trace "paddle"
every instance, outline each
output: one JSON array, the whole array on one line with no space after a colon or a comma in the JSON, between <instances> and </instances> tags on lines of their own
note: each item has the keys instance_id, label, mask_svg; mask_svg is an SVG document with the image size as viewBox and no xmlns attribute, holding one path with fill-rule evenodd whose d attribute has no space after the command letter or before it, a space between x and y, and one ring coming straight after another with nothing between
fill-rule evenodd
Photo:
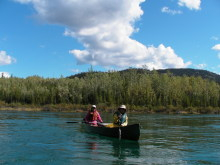
<instances>
[{"instance_id":1,"label":"paddle","mask_svg":"<svg viewBox=\"0 0 220 165\"><path fill-rule=\"evenodd\" d=\"M121 140L121 129L119 125L119 140Z\"/></svg>"},{"instance_id":2,"label":"paddle","mask_svg":"<svg viewBox=\"0 0 220 165\"><path fill-rule=\"evenodd\" d=\"M72 121L71 121L69 122L65 122L68 123L86 123L81 121L80 122Z\"/></svg>"},{"instance_id":3,"label":"paddle","mask_svg":"<svg viewBox=\"0 0 220 165\"><path fill-rule=\"evenodd\" d=\"M70 121L65 123L85 123L89 124L90 122L89 123L82 121L76 122L78 121ZM98 124L103 125L103 124L98 122Z\"/></svg>"}]
</instances>

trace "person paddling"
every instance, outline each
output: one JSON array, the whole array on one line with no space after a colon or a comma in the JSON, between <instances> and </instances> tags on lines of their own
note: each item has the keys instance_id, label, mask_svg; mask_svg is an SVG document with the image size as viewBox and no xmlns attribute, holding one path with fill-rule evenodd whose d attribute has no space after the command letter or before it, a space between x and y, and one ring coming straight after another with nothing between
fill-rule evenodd
<instances>
[{"instance_id":1,"label":"person paddling","mask_svg":"<svg viewBox=\"0 0 220 165\"><path fill-rule=\"evenodd\" d=\"M128 122L128 118L126 112L126 107L125 105L121 105L118 109L113 115L113 124L119 126L127 126Z\"/></svg>"},{"instance_id":2,"label":"person paddling","mask_svg":"<svg viewBox=\"0 0 220 165\"><path fill-rule=\"evenodd\" d=\"M99 121L101 124L103 121L99 113L96 108L96 105L92 105L91 109L90 109L84 119L83 119L85 122L95 126L97 126Z\"/></svg>"}]
</instances>

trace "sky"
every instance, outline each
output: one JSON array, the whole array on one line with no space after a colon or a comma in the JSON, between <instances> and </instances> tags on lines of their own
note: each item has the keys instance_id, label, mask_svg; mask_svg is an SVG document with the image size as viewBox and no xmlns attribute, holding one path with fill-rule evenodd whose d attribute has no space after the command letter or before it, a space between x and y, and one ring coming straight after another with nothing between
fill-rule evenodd
<instances>
[{"instance_id":1,"label":"sky","mask_svg":"<svg viewBox=\"0 0 220 165\"><path fill-rule=\"evenodd\" d=\"M96 71L123 70L131 67L136 68L158 69L175 68L190 68L207 70L215 73L220 74L220 0L91 0L87 1L79 0L0 0L0 74L9 77L11 76L25 78L31 76L38 76L46 78L54 78L65 77L79 73L88 71L91 67Z\"/></svg>"}]
</instances>

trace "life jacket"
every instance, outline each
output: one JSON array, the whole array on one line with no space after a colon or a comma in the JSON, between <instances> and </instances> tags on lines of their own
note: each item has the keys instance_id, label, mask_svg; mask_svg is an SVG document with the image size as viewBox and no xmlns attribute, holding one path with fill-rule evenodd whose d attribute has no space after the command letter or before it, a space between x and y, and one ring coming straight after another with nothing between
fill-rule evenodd
<instances>
[{"instance_id":1,"label":"life jacket","mask_svg":"<svg viewBox=\"0 0 220 165\"><path fill-rule=\"evenodd\" d=\"M96 110L94 110L94 112L89 111L89 121L97 121L98 117L98 114Z\"/></svg>"},{"instance_id":2,"label":"life jacket","mask_svg":"<svg viewBox=\"0 0 220 165\"><path fill-rule=\"evenodd\" d=\"M118 111L116 111L113 116L114 116L114 124L121 125L126 122L127 116L127 114L126 113L122 114Z\"/></svg>"}]
</instances>

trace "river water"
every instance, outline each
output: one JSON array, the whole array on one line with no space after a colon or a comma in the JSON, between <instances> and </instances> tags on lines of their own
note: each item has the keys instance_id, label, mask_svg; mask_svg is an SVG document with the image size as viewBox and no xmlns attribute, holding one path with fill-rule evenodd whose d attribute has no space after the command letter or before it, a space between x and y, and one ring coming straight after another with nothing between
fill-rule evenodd
<instances>
[{"instance_id":1,"label":"river water","mask_svg":"<svg viewBox=\"0 0 220 165\"><path fill-rule=\"evenodd\" d=\"M80 123L65 123L68 121L81 121L85 113L40 112L6 111L0 111L0 164L11 165L41 165L45 164L62 165L76 164L85 165L95 164L126 165L148 164L157 165L178 164L183 165L187 164L194 165L220 164L220 115L174 115L152 114L129 114L129 123L141 123L141 133L140 140L136 142L125 140L121 140L86 133ZM110 122L112 113L101 113L102 117L105 122Z\"/></svg>"}]
</instances>

